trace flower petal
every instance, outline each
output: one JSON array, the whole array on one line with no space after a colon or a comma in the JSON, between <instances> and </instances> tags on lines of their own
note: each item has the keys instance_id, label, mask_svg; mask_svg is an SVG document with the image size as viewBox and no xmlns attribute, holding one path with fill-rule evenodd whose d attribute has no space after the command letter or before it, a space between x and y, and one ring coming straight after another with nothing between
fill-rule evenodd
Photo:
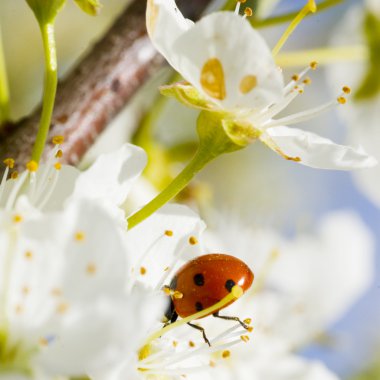
<instances>
[{"instance_id":1,"label":"flower petal","mask_svg":"<svg viewBox=\"0 0 380 380\"><path fill-rule=\"evenodd\" d=\"M282 98L283 92L283 78L280 70L276 67L270 50L263 38L247 21L231 12L218 12L205 17L198 22L186 32L179 36L173 47L171 54L171 60L176 63L176 68L194 87L225 108L245 107L250 109L265 106Z\"/></svg>"},{"instance_id":2,"label":"flower petal","mask_svg":"<svg viewBox=\"0 0 380 380\"><path fill-rule=\"evenodd\" d=\"M138 177L145 166L147 158L145 152L140 148L131 144L126 144L118 150L114 152L100 156L89 169L81 174L77 179L73 195L75 197L83 197L89 199L100 199L107 200L114 204L119 205L125 200L134 181Z\"/></svg>"},{"instance_id":3,"label":"flower petal","mask_svg":"<svg viewBox=\"0 0 380 380\"><path fill-rule=\"evenodd\" d=\"M176 63L171 58L174 43L178 37L191 27L192 21L184 18L180 11L178 9L174 0L148 0L147 9L147 29L152 42L159 51L169 62L176 70L177 68Z\"/></svg>"},{"instance_id":4,"label":"flower petal","mask_svg":"<svg viewBox=\"0 0 380 380\"><path fill-rule=\"evenodd\" d=\"M309 132L294 128L289 128L284 126L268 128L260 137L261 141L268 145L272 149L287 159L295 161L307 166L315 168L337 170L347 170L371 167L377 165L377 160L373 157L366 154L362 148L357 148L336 144L330 140Z\"/></svg>"}]
</instances>

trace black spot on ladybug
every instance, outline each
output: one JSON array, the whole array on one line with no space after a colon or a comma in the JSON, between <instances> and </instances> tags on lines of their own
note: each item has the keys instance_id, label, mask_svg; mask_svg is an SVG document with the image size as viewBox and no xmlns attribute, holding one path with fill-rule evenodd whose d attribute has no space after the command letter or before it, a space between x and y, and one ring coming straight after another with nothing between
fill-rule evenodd
<instances>
[{"instance_id":1,"label":"black spot on ladybug","mask_svg":"<svg viewBox=\"0 0 380 380\"><path fill-rule=\"evenodd\" d=\"M231 279L228 279L225 284L225 287L230 293L232 289L235 285L235 282Z\"/></svg>"},{"instance_id":2,"label":"black spot on ladybug","mask_svg":"<svg viewBox=\"0 0 380 380\"><path fill-rule=\"evenodd\" d=\"M175 276L171 281L169 286L171 290L176 290L177 286L177 276Z\"/></svg>"},{"instance_id":3,"label":"black spot on ladybug","mask_svg":"<svg viewBox=\"0 0 380 380\"><path fill-rule=\"evenodd\" d=\"M199 286L203 286L204 284L204 278L203 274L199 273L194 275L193 280L195 284L195 285Z\"/></svg>"},{"instance_id":4,"label":"black spot on ladybug","mask_svg":"<svg viewBox=\"0 0 380 380\"><path fill-rule=\"evenodd\" d=\"M196 301L195 306L196 311L201 311L203 310L203 306L201 302L197 302Z\"/></svg>"}]
</instances>

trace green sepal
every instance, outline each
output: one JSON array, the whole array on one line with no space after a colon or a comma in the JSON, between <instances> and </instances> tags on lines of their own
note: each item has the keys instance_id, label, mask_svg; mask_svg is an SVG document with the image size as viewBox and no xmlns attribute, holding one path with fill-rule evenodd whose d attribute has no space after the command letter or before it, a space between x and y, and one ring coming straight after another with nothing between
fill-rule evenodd
<instances>
[{"instance_id":1,"label":"green sepal","mask_svg":"<svg viewBox=\"0 0 380 380\"><path fill-rule=\"evenodd\" d=\"M215 112L201 111L197 120L197 129L200 145L200 150L207 150L209 155L212 155L214 158L225 153L230 153L244 148L246 145L239 144L235 141L227 134L224 126L225 122L224 117L223 119L224 114Z\"/></svg>"},{"instance_id":2,"label":"green sepal","mask_svg":"<svg viewBox=\"0 0 380 380\"><path fill-rule=\"evenodd\" d=\"M102 5L99 0L74 0L77 5L85 12L90 15L95 16L97 15Z\"/></svg>"},{"instance_id":3,"label":"green sepal","mask_svg":"<svg viewBox=\"0 0 380 380\"><path fill-rule=\"evenodd\" d=\"M204 110L212 109L212 105L207 98L206 98L193 86L186 82L178 82L173 84L161 86L160 89L161 94L167 97L175 98L178 101L188 107L193 108Z\"/></svg>"},{"instance_id":4,"label":"green sepal","mask_svg":"<svg viewBox=\"0 0 380 380\"><path fill-rule=\"evenodd\" d=\"M40 25L44 25L53 23L58 13L66 2L66 0L25 0L34 13L36 18Z\"/></svg>"},{"instance_id":5,"label":"green sepal","mask_svg":"<svg viewBox=\"0 0 380 380\"><path fill-rule=\"evenodd\" d=\"M368 67L361 84L355 94L355 100L368 100L380 94L380 22L380 18L374 14L370 13L366 14L364 24L364 32L369 52Z\"/></svg>"},{"instance_id":6,"label":"green sepal","mask_svg":"<svg viewBox=\"0 0 380 380\"><path fill-rule=\"evenodd\" d=\"M261 134L260 130L254 128L249 122L245 121L230 119L225 119L221 121L225 132L232 141L236 144L240 146L244 147L252 143L259 138Z\"/></svg>"}]
</instances>

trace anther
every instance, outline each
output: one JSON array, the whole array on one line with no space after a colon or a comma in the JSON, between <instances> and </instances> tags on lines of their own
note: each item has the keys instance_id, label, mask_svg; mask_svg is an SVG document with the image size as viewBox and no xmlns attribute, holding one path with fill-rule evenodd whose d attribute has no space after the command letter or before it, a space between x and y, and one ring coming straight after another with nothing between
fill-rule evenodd
<instances>
[{"instance_id":1,"label":"anther","mask_svg":"<svg viewBox=\"0 0 380 380\"><path fill-rule=\"evenodd\" d=\"M189 341L189 347L193 347L191 348L195 347L195 343L193 341Z\"/></svg>"},{"instance_id":2,"label":"anther","mask_svg":"<svg viewBox=\"0 0 380 380\"><path fill-rule=\"evenodd\" d=\"M241 340L246 343L250 340L249 336L247 335L243 335L239 337L241 338Z\"/></svg>"},{"instance_id":3,"label":"anther","mask_svg":"<svg viewBox=\"0 0 380 380\"><path fill-rule=\"evenodd\" d=\"M299 79L299 75L296 74L294 75L290 78L294 81L298 81Z\"/></svg>"},{"instance_id":4,"label":"anther","mask_svg":"<svg viewBox=\"0 0 380 380\"><path fill-rule=\"evenodd\" d=\"M308 77L304 79L303 82L305 85L310 85L312 82L310 78Z\"/></svg>"},{"instance_id":5,"label":"anther","mask_svg":"<svg viewBox=\"0 0 380 380\"><path fill-rule=\"evenodd\" d=\"M13 221L14 223L18 223L22 222L23 218L21 215L17 214L13 216Z\"/></svg>"},{"instance_id":6,"label":"anther","mask_svg":"<svg viewBox=\"0 0 380 380\"><path fill-rule=\"evenodd\" d=\"M318 66L318 62L314 61L313 60L310 64L310 68L313 70L316 70Z\"/></svg>"},{"instance_id":7,"label":"anther","mask_svg":"<svg viewBox=\"0 0 380 380\"><path fill-rule=\"evenodd\" d=\"M62 166L63 165L59 162L57 162L54 164L54 168L58 171L61 170Z\"/></svg>"},{"instance_id":8,"label":"anther","mask_svg":"<svg viewBox=\"0 0 380 380\"><path fill-rule=\"evenodd\" d=\"M58 149L55 155L56 158L61 158L63 156L63 152L60 148L59 151Z\"/></svg>"},{"instance_id":9,"label":"anther","mask_svg":"<svg viewBox=\"0 0 380 380\"><path fill-rule=\"evenodd\" d=\"M59 145L63 144L64 140L64 136L59 135L52 137L52 143L55 145Z\"/></svg>"},{"instance_id":10,"label":"anther","mask_svg":"<svg viewBox=\"0 0 380 380\"><path fill-rule=\"evenodd\" d=\"M36 161L33 160L29 161L26 165L26 169L30 172L36 172L38 169L38 163Z\"/></svg>"},{"instance_id":11,"label":"anther","mask_svg":"<svg viewBox=\"0 0 380 380\"><path fill-rule=\"evenodd\" d=\"M245 318L243 322L248 325L250 325L252 321L252 319L250 318L246 318L246 320Z\"/></svg>"},{"instance_id":12,"label":"anther","mask_svg":"<svg viewBox=\"0 0 380 380\"><path fill-rule=\"evenodd\" d=\"M141 275L145 275L147 271L148 270L144 267L140 267L140 273Z\"/></svg>"},{"instance_id":13,"label":"anther","mask_svg":"<svg viewBox=\"0 0 380 380\"><path fill-rule=\"evenodd\" d=\"M74 239L79 242L79 241L83 241L85 239L85 235L84 232L80 231L77 231L74 235Z\"/></svg>"},{"instance_id":14,"label":"anther","mask_svg":"<svg viewBox=\"0 0 380 380\"><path fill-rule=\"evenodd\" d=\"M18 173L19 172L15 171L11 173L11 179L16 180L18 177Z\"/></svg>"},{"instance_id":15,"label":"anther","mask_svg":"<svg viewBox=\"0 0 380 380\"><path fill-rule=\"evenodd\" d=\"M8 168L13 169L15 164L15 160L11 158L6 158L3 162Z\"/></svg>"},{"instance_id":16,"label":"anther","mask_svg":"<svg viewBox=\"0 0 380 380\"><path fill-rule=\"evenodd\" d=\"M224 359L229 358L231 354L229 350L226 350L222 352L222 356Z\"/></svg>"},{"instance_id":17,"label":"anther","mask_svg":"<svg viewBox=\"0 0 380 380\"><path fill-rule=\"evenodd\" d=\"M171 237L173 236L173 231L171 230L166 230L165 233L166 236Z\"/></svg>"},{"instance_id":18,"label":"anther","mask_svg":"<svg viewBox=\"0 0 380 380\"><path fill-rule=\"evenodd\" d=\"M345 97L341 96L337 98L338 103L344 105L342 104L346 104L347 101Z\"/></svg>"},{"instance_id":19,"label":"anther","mask_svg":"<svg viewBox=\"0 0 380 380\"><path fill-rule=\"evenodd\" d=\"M31 251L26 251L24 255L25 259L30 260L32 259L33 255Z\"/></svg>"},{"instance_id":20,"label":"anther","mask_svg":"<svg viewBox=\"0 0 380 380\"><path fill-rule=\"evenodd\" d=\"M342 89L342 91L346 94L350 94L351 92L351 88L347 86L344 86Z\"/></svg>"},{"instance_id":21,"label":"anther","mask_svg":"<svg viewBox=\"0 0 380 380\"><path fill-rule=\"evenodd\" d=\"M198 242L197 238L195 236L191 236L189 239L189 243L192 245L196 245Z\"/></svg>"},{"instance_id":22,"label":"anther","mask_svg":"<svg viewBox=\"0 0 380 380\"><path fill-rule=\"evenodd\" d=\"M244 11L245 18L246 17L251 17L253 15L253 11L252 8L248 7L246 7Z\"/></svg>"},{"instance_id":23,"label":"anther","mask_svg":"<svg viewBox=\"0 0 380 380\"><path fill-rule=\"evenodd\" d=\"M92 263L89 263L86 269L87 274L92 275L96 273L97 269L96 265Z\"/></svg>"}]
</instances>

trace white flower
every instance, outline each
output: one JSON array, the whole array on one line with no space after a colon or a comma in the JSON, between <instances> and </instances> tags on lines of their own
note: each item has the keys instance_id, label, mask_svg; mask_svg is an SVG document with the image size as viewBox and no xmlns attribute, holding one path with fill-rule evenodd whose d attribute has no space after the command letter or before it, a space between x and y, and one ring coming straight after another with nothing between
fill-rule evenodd
<instances>
[{"instance_id":1,"label":"white flower","mask_svg":"<svg viewBox=\"0 0 380 380\"><path fill-rule=\"evenodd\" d=\"M363 34L368 15L373 17L372 22L377 18L377 29L372 26L367 26L373 33L374 42L379 39L378 32L380 25L380 4L377 0L372 1L368 0L366 4L367 8L357 5L353 6L344 16L333 33L332 44L338 46L365 45L368 51L368 61L355 61L337 65L331 65L327 69L330 84L337 80L345 80L354 89L354 95L363 85L364 81L368 84L372 83L373 93L369 93L367 88L367 95L358 98L354 96L352 101L347 104L346 112L339 113L348 128L348 142L359 143L371 154L378 159L380 158L378 146L380 142L379 124L380 114L380 95L377 68L380 63L376 61L378 47L372 46L374 50L371 54L371 48L368 44L368 38ZM365 170L354 173L354 178L357 185L375 204L380 205L380 195L378 190L380 185L380 170L377 166L374 170Z\"/></svg>"},{"instance_id":2,"label":"white flower","mask_svg":"<svg viewBox=\"0 0 380 380\"><path fill-rule=\"evenodd\" d=\"M240 301L230 306L228 310L228 315L239 315L243 313L253 318L254 333L250 343L231 352L229 360L221 369L219 377L224 378L222 373L239 374L239 379L260 379L317 378L312 373L321 371L320 378L336 378L320 365L309 363L295 356L296 351L313 342L334 323L338 321L351 306L369 287L374 277L374 240L368 230L355 214L343 211L330 214L323 219L316 235L303 234L291 239L285 239L278 234L268 229L254 230L235 222L220 224L209 242L210 248L224 244L224 249L243 259L254 271L256 276L253 286Z\"/></svg>"},{"instance_id":3,"label":"white flower","mask_svg":"<svg viewBox=\"0 0 380 380\"><path fill-rule=\"evenodd\" d=\"M329 140L309 132L286 126L305 121L338 104L345 103L344 92L337 100L304 112L277 119L272 119L282 111L303 91L308 80L300 81L309 69L304 70L299 76L284 86L282 73L275 64L271 53L264 40L250 25L247 21L231 12L218 12L205 17L195 24L184 18L176 6L174 0L148 0L147 27L153 43L169 62L188 82L162 87L162 93L175 97L186 105L215 113L220 118L226 134L238 145L245 145L258 139L284 158L312 167L330 169L347 169L375 166L376 160L366 155L363 150L336 144Z\"/></svg>"}]
</instances>

